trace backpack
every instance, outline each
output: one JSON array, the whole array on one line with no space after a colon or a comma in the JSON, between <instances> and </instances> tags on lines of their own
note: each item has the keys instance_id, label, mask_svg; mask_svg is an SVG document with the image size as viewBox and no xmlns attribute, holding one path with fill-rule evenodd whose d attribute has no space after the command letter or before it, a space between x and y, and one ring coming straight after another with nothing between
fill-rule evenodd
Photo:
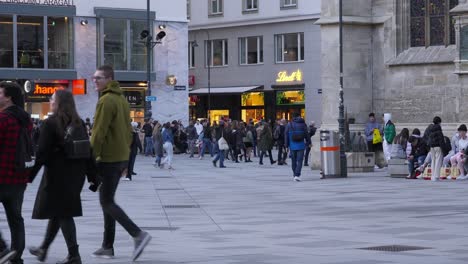
<instances>
[{"instance_id":1,"label":"backpack","mask_svg":"<svg viewBox=\"0 0 468 264\"><path fill-rule=\"evenodd\" d=\"M86 132L84 134L79 128L71 126L67 126L65 130L64 139L64 147L65 157L68 159L87 159L91 157L91 147L90 143L89 138Z\"/></svg>"},{"instance_id":2,"label":"backpack","mask_svg":"<svg viewBox=\"0 0 468 264\"><path fill-rule=\"evenodd\" d=\"M440 144L441 149L443 153L443 156L445 156L450 152L452 148L451 147L451 143L450 139L446 136L444 136L442 142Z\"/></svg>"},{"instance_id":3,"label":"backpack","mask_svg":"<svg viewBox=\"0 0 468 264\"><path fill-rule=\"evenodd\" d=\"M293 125L291 122L291 128L294 129L290 132L292 132L291 137L292 141L297 142L303 142L305 138L305 134L304 131L300 130L295 130Z\"/></svg>"},{"instance_id":4,"label":"backpack","mask_svg":"<svg viewBox=\"0 0 468 264\"><path fill-rule=\"evenodd\" d=\"M276 140L278 140L280 137L280 126L276 126L276 127L273 134L273 138Z\"/></svg>"},{"instance_id":5,"label":"backpack","mask_svg":"<svg viewBox=\"0 0 468 264\"><path fill-rule=\"evenodd\" d=\"M16 146L15 161L15 170L18 172L29 172L32 168L34 166L34 162L32 158L33 154L33 148L32 139L29 133L27 126L23 126L20 124L19 134Z\"/></svg>"}]
</instances>

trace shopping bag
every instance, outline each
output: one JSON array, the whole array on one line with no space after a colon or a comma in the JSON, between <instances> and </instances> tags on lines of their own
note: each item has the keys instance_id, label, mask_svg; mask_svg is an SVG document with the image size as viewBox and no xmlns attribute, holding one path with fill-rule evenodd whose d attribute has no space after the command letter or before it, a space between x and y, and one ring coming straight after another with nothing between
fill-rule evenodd
<instances>
[{"instance_id":1,"label":"shopping bag","mask_svg":"<svg viewBox=\"0 0 468 264\"><path fill-rule=\"evenodd\" d=\"M452 166L451 169L451 178L454 180L458 177L460 176L460 171L458 167L456 166Z\"/></svg>"},{"instance_id":2,"label":"shopping bag","mask_svg":"<svg viewBox=\"0 0 468 264\"><path fill-rule=\"evenodd\" d=\"M440 172L440 179L446 179L450 174L451 176L451 172L453 170L449 167L441 167Z\"/></svg>"},{"instance_id":3,"label":"shopping bag","mask_svg":"<svg viewBox=\"0 0 468 264\"><path fill-rule=\"evenodd\" d=\"M430 180L432 175L432 169L430 167L426 167L423 174L423 179L426 180Z\"/></svg>"},{"instance_id":4,"label":"shopping bag","mask_svg":"<svg viewBox=\"0 0 468 264\"><path fill-rule=\"evenodd\" d=\"M218 141L218 145L220 150L228 150L229 148L229 146L227 142L224 138L225 137L221 137Z\"/></svg>"},{"instance_id":5,"label":"shopping bag","mask_svg":"<svg viewBox=\"0 0 468 264\"><path fill-rule=\"evenodd\" d=\"M382 137L379 129L374 129L373 132L373 144L383 143L382 142Z\"/></svg>"}]
</instances>

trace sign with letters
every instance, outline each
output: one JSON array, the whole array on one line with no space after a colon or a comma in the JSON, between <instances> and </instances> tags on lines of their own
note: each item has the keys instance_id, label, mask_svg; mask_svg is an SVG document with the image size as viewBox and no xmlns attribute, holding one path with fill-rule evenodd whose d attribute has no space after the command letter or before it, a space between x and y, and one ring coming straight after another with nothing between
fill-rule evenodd
<instances>
[{"instance_id":1,"label":"sign with letters","mask_svg":"<svg viewBox=\"0 0 468 264\"><path fill-rule=\"evenodd\" d=\"M302 71L298 69L298 70L291 73L289 73L286 71L282 71L278 73L276 81L277 83L294 82L303 82L303 75Z\"/></svg>"},{"instance_id":2,"label":"sign with letters","mask_svg":"<svg viewBox=\"0 0 468 264\"><path fill-rule=\"evenodd\" d=\"M134 89L128 88L130 89L122 88L123 94L129 104L130 108L143 108L145 103L144 100L145 90L143 89Z\"/></svg>"}]
</instances>

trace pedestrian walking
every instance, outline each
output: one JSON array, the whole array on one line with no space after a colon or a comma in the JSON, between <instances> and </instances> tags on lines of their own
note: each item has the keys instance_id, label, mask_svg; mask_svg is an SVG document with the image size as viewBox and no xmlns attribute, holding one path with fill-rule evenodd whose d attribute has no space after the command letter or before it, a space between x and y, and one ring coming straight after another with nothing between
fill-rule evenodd
<instances>
[{"instance_id":1,"label":"pedestrian walking","mask_svg":"<svg viewBox=\"0 0 468 264\"><path fill-rule=\"evenodd\" d=\"M380 123L377 122L374 113L370 113L368 121L365 128L365 133L367 141L368 151L375 153L375 166L378 168L382 168L385 166L386 162L383 151L383 143L382 145L383 140L382 136L383 134L383 129Z\"/></svg>"},{"instance_id":2,"label":"pedestrian walking","mask_svg":"<svg viewBox=\"0 0 468 264\"><path fill-rule=\"evenodd\" d=\"M20 139L20 138L31 139L32 123L30 116L24 109L24 98L21 91L21 87L15 83L11 82L0 82L0 201L3 205L11 235L11 249L9 249L0 234L0 263L5 263L9 260L11 264L23 264L22 256L25 246L25 234L24 221L22 215L22 207L24 194L28 180L29 173L23 159L21 164L21 159L32 153L31 143ZM23 152L29 148L29 151Z\"/></svg>"},{"instance_id":3,"label":"pedestrian walking","mask_svg":"<svg viewBox=\"0 0 468 264\"><path fill-rule=\"evenodd\" d=\"M315 122L313 121L311 121L308 127L308 131L307 138L308 136L311 140L311 137L315 135L317 129L315 126ZM309 166L308 160L309 162L309 157L312 145L313 144L308 144L310 145L306 145L306 148L304 158L304 166Z\"/></svg>"},{"instance_id":4,"label":"pedestrian walking","mask_svg":"<svg viewBox=\"0 0 468 264\"><path fill-rule=\"evenodd\" d=\"M131 125L133 130L132 131L132 142L130 148L130 152L128 165L127 170L127 174L124 180L128 181L132 181L132 176L137 174L138 173L134 172L134 167L136 159L137 153L138 155L138 149L141 153L142 151L142 146L141 142L139 138L137 129L138 123L132 121Z\"/></svg>"},{"instance_id":5,"label":"pedestrian walking","mask_svg":"<svg viewBox=\"0 0 468 264\"><path fill-rule=\"evenodd\" d=\"M48 224L42 244L38 247L32 247L28 250L41 262L45 261L49 248L60 229L62 231L68 250L68 256L57 264L82 264L79 252L74 217L82 216L82 207L80 195L87 175L90 183L97 185L96 169L88 148L88 157L77 159L70 157L66 150L65 135L70 136L72 135L79 139L88 140L88 134L85 124L77 113L73 96L69 91L57 90L50 99L50 107L52 114L41 127L38 149L35 164L30 176L31 182L43 166L45 167L36 198L32 215L32 219L49 219Z\"/></svg>"},{"instance_id":6,"label":"pedestrian walking","mask_svg":"<svg viewBox=\"0 0 468 264\"><path fill-rule=\"evenodd\" d=\"M152 135L153 131L152 120L150 119L149 118L143 126L142 131L144 132L145 136L145 156L154 156L153 153L153 144Z\"/></svg>"},{"instance_id":7,"label":"pedestrian walking","mask_svg":"<svg viewBox=\"0 0 468 264\"><path fill-rule=\"evenodd\" d=\"M165 163L166 164L168 165L168 169L173 169L172 164L173 157L174 141L173 131L171 127L171 123L167 122L164 126L164 129L162 133L162 139L164 151L165 151L167 155L166 156L163 160L160 166L162 168L164 168Z\"/></svg>"},{"instance_id":8,"label":"pedestrian walking","mask_svg":"<svg viewBox=\"0 0 468 264\"><path fill-rule=\"evenodd\" d=\"M291 160L292 166L293 176L293 180L299 182L301 173L305 147L311 144L310 139L307 135L307 127L304 120L299 113L294 113L292 122L287 125L285 131L285 147L290 149Z\"/></svg>"},{"instance_id":9,"label":"pedestrian walking","mask_svg":"<svg viewBox=\"0 0 468 264\"><path fill-rule=\"evenodd\" d=\"M267 154L268 152L268 156L271 164L275 164L276 162L277 161L273 160L272 150L274 142L273 140L273 136L270 124L262 120L262 122L257 131L258 135L259 135L258 148L260 152L260 156L259 163L261 165L263 165L263 156Z\"/></svg>"},{"instance_id":10,"label":"pedestrian walking","mask_svg":"<svg viewBox=\"0 0 468 264\"><path fill-rule=\"evenodd\" d=\"M187 139L190 156L188 157L193 158L194 156L195 148L195 144L198 137L197 129L194 125L194 122L190 120L189 125L186 129Z\"/></svg>"},{"instance_id":11,"label":"pedestrian walking","mask_svg":"<svg viewBox=\"0 0 468 264\"><path fill-rule=\"evenodd\" d=\"M275 132L278 133L277 143L278 151L277 162L278 160L278 165L287 165L286 158L287 160L287 149L285 146L285 131L287 123L286 119L281 119L278 124L276 128Z\"/></svg>"},{"instance_id":12,"label":"pedestrian walking","mask_svg":"<svg viewBox=\"0 0 468 264\"><path fill-rule=\"evenodd\" d=\"M214 167L217 167L217 162L219 159L219 168L227 168L224 164L225 155L225 151L229 149L228 144L225 138L226 133L225 124L223 120L219 120L219 126L214 127L214 137L215 141L213 143L216 154L216 155L212 161ZM222 142L219 140L222 139Z\"/></svg>"},{"instance_id":13,"label":"pedestrian walking","mask_svg":"<svg viewBox=\"0 0 468 264\"><path fill-rule=\"evenodd\" d=\"M153 130L153 139L155 154L156 158L154 164L152 165L159 166L157 167L161 166L161 163L164 152L163 147L162 133L161 130L162 126L161 123L158 122L155 126Z\"/></svg>"},{"instance_id":14,"label":"pedestrian walking","mask_svg":"<svg viewBox=\"0 0 468 264\"><path fill-rule=\"evenodd\" d=\"M135 246L132 258L133 261L138 258L151 239L150 235L138 227L115 202L114 198L122 172L127 166L130 148L131 140L130 112L128 103L125 98L118 82L114 81L114 69L110 66L106 65L99 67L92 78L98 92L103 93L97 103L91 143L96 161L98 164L98 169L102 182L99 192L100 203L102 207L104 215L104 234L102 246L92 254L96 257L111 258L114 254L115 225L116 221L133 237Z\"/></svg>"}]
</instances>

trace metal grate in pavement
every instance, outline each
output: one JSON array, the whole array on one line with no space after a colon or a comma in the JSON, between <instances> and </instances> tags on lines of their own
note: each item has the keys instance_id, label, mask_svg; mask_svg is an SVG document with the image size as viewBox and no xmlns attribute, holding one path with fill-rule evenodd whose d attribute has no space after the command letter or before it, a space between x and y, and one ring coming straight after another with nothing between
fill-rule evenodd
<instances>
[{"instance_id":1,"label":"metal grate in pavement","mask_svg":"<svg viewBox=\"0 0 468 264\"><path fill-rule=\"evenodd\" d=\"M200 208L200 206L198 205L165 205L162 207L169 209L181 209L196 208Z\"/></svg>"},{"instance_id":2,"label":"metal grate in pavement","mask_svg":"<svg viewBox=\"0 0 468 264\"><path fill-rule=\"evenodd\" d=\"M400 252L417 250L432 249L428 247L409 246L405 245L383 245L385 246L381 246L362 248L360 248L358 249L367 250L381 251L388 252Z\"/></svg>"},{"instance_id":3,"label":"metal grate in pavement","mask_svg":"<svg viewBox=\"0 0 468 264\"><path fill-rule=\"evenodd\" d=\"M153 230L160 231L174 231L180 229L179 227L139 227L144 230L148 230L153 231Z\"/></svg>"},{"instance_id":4,"label":"metal grate in pavement","mask_svg":"<svg viewBox=\"0 0 468 264\"><path fill-rule=\"evenodd\" d=\"M154 190L161 191L172 191L181 190L185 190L182 188L158 188Z\"/></svg>"}]
</instances>

